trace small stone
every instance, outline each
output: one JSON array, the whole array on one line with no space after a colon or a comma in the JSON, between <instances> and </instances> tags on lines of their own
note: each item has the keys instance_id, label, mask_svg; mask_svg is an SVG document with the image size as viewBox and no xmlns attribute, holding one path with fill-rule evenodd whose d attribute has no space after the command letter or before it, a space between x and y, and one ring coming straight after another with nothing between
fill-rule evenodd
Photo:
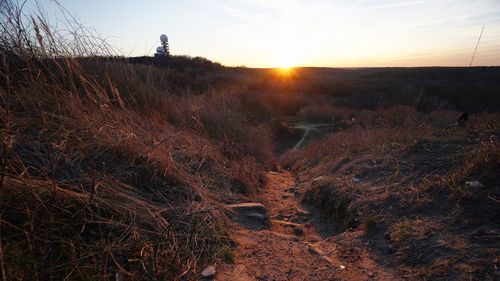
<instances>
[{"instance_id":1,"label":"small stone","mask_svg":"<svg viewBox=\"0 0 500 281\"><path fill-rule=\"evenodd\" d=\"M352 179L353 184L354 183L359 183L360 181L360 179L355 177Z\"/></svg>"},{"instance_id":2,"label":"small stone","mask_svg":"<svg viewBox=\"0 0 500 281\"><path fill-rule=\"evenodd\" d=\"M480 182L476 180L472 181L467 181L466 184L472 187L479 188L481 188L485 186Z\"/></svg>"},{"instance_id":3,"label":"small stone","mask_svg":"<svg viewBox=\"0 0 500 281\"><path fill-rule=\"evenodd\" d=\"M340 270L344 270L347 268L343 265L341 265L339 266Z\"/></svg>"},{"instance_id":4,"label":"small stone","mask_svg":"<svg viewBox=\"0 0 500 281\"><path fill-rule=\"evenodd\" d=\"M369 277L373 277L374 275L375 274L371 271L368 271L367 273Z\"/></svg>"},{"instance_id":5,"label":"small stone","mask_svg":"<svg viewBox=\"0 0 500 281\"><path fill-rule=\"evenodd\" d=\"M213 266L208 266L203 270L201 274L204 279L209 279L213 278L216 272L215 267Z\"/></svg>"},{"instance_id":6,"label":"small stone","mask_svg":"<svg viewBox=\"0 0 500 281\"><path fill-rule=\"evenodd\" d=\"M294 227L293 230L295 234L295 235L302 236L304 234L303 230L299 227Z\"/></svg>"}]
</instances>

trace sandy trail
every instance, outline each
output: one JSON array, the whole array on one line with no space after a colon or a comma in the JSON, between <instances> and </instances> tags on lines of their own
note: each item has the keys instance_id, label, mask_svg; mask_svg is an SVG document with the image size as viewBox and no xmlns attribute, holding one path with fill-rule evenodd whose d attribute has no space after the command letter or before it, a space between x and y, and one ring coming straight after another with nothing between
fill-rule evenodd
<instances>
[{"instance_id":1,"label":"sandy trail","mask_svg":"<svg viewBox=\"0 0 500 281\"><path fill-rule=\"evenodd\" d=\"M301 191L296 189L294 177L290 172L268 172L268 182L259 201L265 205L271 222L271 228L263 230L250 230L235 223L232 237L236 244L234 264L226 264L219 266L220 270L215 279L227 281L240 281L259 280L263 281L300 280L396 280L390 271L375 263L366 249L355 237L362 235L362 231L348 232L324 239L320 235L311 221L311 214L302 207L299 201Z\"/></svg>"}]
</instances>

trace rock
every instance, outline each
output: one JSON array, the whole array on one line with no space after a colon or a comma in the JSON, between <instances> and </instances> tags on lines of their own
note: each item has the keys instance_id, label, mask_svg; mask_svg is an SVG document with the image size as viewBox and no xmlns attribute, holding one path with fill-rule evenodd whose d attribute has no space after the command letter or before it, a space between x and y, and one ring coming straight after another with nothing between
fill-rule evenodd
<instances>
[{"instance_id":1,"label":"rock","mask_svg":"<svg viewBox=\"0 0 500 281\"><path fill-rule=\"evenodd\" d=\"M267 211L264 205L259 203L240 203L226 206L227 209L232 213L233 219L241 225L247 228L254 230L258 230L262 229L269 228L270 224L268 216Z\"/></svg>"},{"instance_id":2,"label":"rock","mask_svg":"<svg viewBox=\"0 0 500 281\"><path fill-rule=\"evenodd\" d=\"M368 271L367 273L369 277L373 277L374 275L375 274L371 271Z\"/></svg>"},{"instance_id":3,"label":"rock","mask_svg":"<svg viewBox=\"0 0 500 281\"><path fill-rule=\"evenodd\" d=\"M202 271L201 275L204 280L211 279L213 278L216 272L215 267L213 266L208 266Z\"/></svg>"},{"instance_id":4,"label":"rock","mask_svg":"<svg viewBox=\"0 0 500 281\"><path fill-rule=\"evenodd\" d=\"M359 183L360 181L360 179L355 177L353 179L352 177L352 182L355 183Z\"/></svg>"},{"instance_id":5,"label":"rock","mask_svg":"<svg viewBox=\"0 0 500 281\"><path fill-rule=\"evenodd\" d=\"M343 265L341 265L339 266L340 270L344 270L347 268Z\"/></svg>"},{"instance_id":6,"label":"rock","mask_svg":"<svg viewBox=\"0 0 500 281\"><path fill-rule=\"evenodd\" d=\"M267 212L266 208L263 204L259 203L241 203L237 204L227 205L226 207L232 210L239 212L252 212L263 213Z\"/></svg>"},{"instance_id":7,"label":"rock","mask_svg":"<svg viewBox=\"0 0 500 281\"><path fill-rule=\"evenodd\" d=\"M295 234L296 235L301 236L305 233L303 231L299 226L298 228L297 226L293 228L293 230Z\"/></svg>"},{"instance_id":8,"label":"rock","mask_svg":"<svg viewBox=\"0 0 500 281\"><path fill-rule=\"evenodd\" d=\"M468 181L467 180L466 185L472 186L470 187L481 188L485 186L480 182L476 180L472 181Z\"/></svg>"}]
</instances>

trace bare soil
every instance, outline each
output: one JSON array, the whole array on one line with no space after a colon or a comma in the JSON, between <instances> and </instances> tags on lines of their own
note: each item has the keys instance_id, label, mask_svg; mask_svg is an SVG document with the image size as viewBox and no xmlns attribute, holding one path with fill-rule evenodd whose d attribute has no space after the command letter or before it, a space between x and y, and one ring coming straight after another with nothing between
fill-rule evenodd
<instances>
[{"instance_id":1,"label":"bare soil","mask_svg":"<svg viewBox=\"0 0 500 281\"><path fill-rule=\"evenodd\" d=\"M323 238L317 229L321 229L321 218L315 216L306 208L299 203L302 190L298 190L293 175L289 171L267 172L268 183L258 200L266 206L270 219L271 225L268 229L258 230L252 230L234 223L232 237L235 243L234 251L235 259L234 263L220 265L220 270L215 280L234 280L238 281L257 280L347 280L397 280L390 269L374 261L370 253L358 238L362 231L347 232L330 238Z\"/></svg>"}]
</instances>

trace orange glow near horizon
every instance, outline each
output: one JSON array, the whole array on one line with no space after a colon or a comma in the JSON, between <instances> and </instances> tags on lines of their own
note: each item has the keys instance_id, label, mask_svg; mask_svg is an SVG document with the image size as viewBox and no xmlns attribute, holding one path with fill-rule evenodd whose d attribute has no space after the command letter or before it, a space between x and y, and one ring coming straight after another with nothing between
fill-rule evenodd
<instances>
[{"instance_id":1,"label":"orange glow near horizon","mask_svg":"<svg viewBox=\"0 0 500 281\"><path fill-rule=\"evenodd\" d=\"M288 79L293 77L295 72L295 68L293 67L279 67L274 69L277 74L280 78Z\"/></svg>"},{"instance_id":2,"label":"orange glow near horizon","mask_svg":"<svg viewBox=\"0 0 500 281\"><path fill-rule=\"evenodd\" d=\"M292 73L294 68L292 67L281 67L277 68L282 74L287 75L291 74Z\"/></svg>"}]
</instances>

